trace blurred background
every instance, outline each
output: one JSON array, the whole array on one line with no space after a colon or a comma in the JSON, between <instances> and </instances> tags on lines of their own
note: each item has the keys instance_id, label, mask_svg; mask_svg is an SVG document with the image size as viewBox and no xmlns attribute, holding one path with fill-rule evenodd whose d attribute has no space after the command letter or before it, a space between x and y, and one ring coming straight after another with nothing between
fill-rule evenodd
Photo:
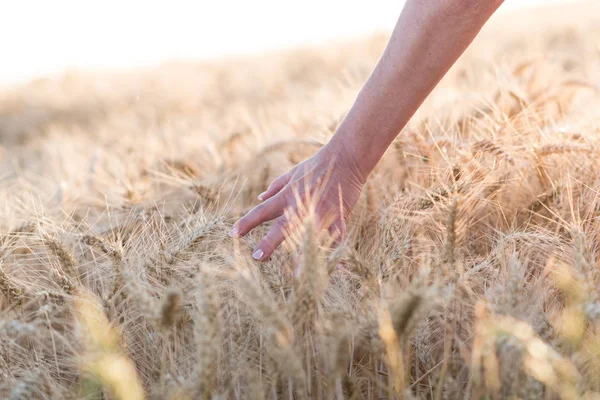
<instances>
[{"instance_id":1,"label":"blurred background","mask_svg":"<svg viewBox=\"0 0 600 400\"><path fill-rule=\"evenodd\" d=\"M36 77L51 75L66 70L126 69L173 60L211 58L234 54L246 54L299 45L311 44L356 36L379 31L389 31L394 25L404 2L399 0L348 1L344 0L304 0L302 4L272 0L170 1L115 0L93 1L59 0L50 1L32 0L4 1L0 9L0 38L2 57L0 68L0 84L12 84ZM502 13L525 7L541 7L572 0L507 0L502 7Z\"/></svg>"}]
</instances>

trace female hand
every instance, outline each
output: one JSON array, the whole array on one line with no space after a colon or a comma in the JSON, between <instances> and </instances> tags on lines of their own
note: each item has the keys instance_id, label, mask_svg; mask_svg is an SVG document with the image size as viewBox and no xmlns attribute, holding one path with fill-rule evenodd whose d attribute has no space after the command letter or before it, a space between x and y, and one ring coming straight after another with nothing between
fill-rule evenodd
<instances>
[{"instance_id":1,"label":"female hand","mask_svg":"<svg viewBox=\"0 0 600 400\"><path fill-rule=\"evenodd\" d=\"M340 239L344 237L346 232L345 221L358 199L366 179L342 143L332 140L310 158L292 168L290 171L274 180L267 189L258 197L262 202L234 224L229 236L243 236L264 222L276 219L269 231L253 251L252 258L262 261L267 260L275 250L285 239L285 229L290 226L283 211L299 215L313 196L316 205L315 212L320 229L328 229L330 233Z\"/></svg>"},{"instance_id":2,"label":"female hand","mask_svg":"<svg viewBox=\"0 0 600 400\"><path fill-rule=\"evenodd\" d=\"M302 211L303 202L314 194L317 201L316 214L322 228L343 236L345 232L345 220L356 202L367 177L394 139L406 124L420 105L475 37L485 22L501 4L503 0L474 1L470 0L434 1L408 0L397 23L386 49L373 72L363 87L351 109L330 142L316 154L273 182L259 198L263 202L234 224L229 236L244 235L262 223L277 218L275 223L253 252L253 257L258 260L266 260L285 238L284 228L288 223L283 212L289 209L293 212Z\"/></svg>"}]
</instances>

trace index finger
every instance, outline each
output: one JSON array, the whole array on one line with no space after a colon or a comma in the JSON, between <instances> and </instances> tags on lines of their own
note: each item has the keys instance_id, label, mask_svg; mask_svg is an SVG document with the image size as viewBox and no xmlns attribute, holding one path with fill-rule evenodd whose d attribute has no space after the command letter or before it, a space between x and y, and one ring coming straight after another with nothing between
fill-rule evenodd
<instances>
[{"instance_id":1,"label":"index finger","mask_svg":"<svg viewBox=\"0 0 600 400\"><path fill-rule=\"evenodd\" d=\"M263 223L276 218L282 215L284 210L288 205L285 197L281 192L275 196L256 206L243 217L236 222L228 235L232 237L237 236L244 236L253 229Z\"/></svg>"}]
</instances>

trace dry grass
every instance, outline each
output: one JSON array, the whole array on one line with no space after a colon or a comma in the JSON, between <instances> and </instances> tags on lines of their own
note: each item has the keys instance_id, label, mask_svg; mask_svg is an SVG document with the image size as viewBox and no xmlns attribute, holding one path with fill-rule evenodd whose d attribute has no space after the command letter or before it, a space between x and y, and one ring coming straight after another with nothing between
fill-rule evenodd
<instances>
[{"instance_id":1,"label":"dry grass","mask_svg":"<svg viewBox=\"0 0 600 400\"><path fill-rule=\"evenodd\" d=\"M600 20L589 2L587 8L562 10L501 33L491 25L436 90L392 146L372 176L349 222L349 239L332 253L323 245L329 239L316 234L310 213L284 247L268 263L255 263L248 254L266 228L237 241L226 236L233 221L255 204L255 198L272 179L315 151L331 135L382 51L384 37L318 50L300 50L279 55L199 65L170 65L133 74L94 76L68 74L60 78L36 81L0 95L0 137L3 145L0 163L0 398L171 399L321 399L598 398L600 394L600 270L600 124Z\"/></svg>"}]
</instances>

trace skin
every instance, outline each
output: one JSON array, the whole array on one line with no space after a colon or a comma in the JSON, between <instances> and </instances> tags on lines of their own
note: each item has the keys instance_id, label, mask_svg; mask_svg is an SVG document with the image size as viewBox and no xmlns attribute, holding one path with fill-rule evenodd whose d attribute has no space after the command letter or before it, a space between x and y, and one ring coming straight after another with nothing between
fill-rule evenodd
<instances>
[{"instance_id":1,"label":"skin","mask_svg":"<svg viewBox=\"0 0 600 400\"><path fill-rule=\"evenodd\" d=\"M299 212L309 196L316 198L315 212L322 229L327 229L340 240L346 233L345 222L357 200L368 177L392 142L434 88L471 43L486 22L503 2L502 0L408 0L398 20L389 42L376 67L360 92L353 106L329 142L314 155L272 182L266 191L259 196L261 203L234 224L230 236L243 236L259 225L274 219L274 224L253 251L253 259L266 261L285 238L285 227L289 225L284 211Z\"/></svg>"}]
</instances>

